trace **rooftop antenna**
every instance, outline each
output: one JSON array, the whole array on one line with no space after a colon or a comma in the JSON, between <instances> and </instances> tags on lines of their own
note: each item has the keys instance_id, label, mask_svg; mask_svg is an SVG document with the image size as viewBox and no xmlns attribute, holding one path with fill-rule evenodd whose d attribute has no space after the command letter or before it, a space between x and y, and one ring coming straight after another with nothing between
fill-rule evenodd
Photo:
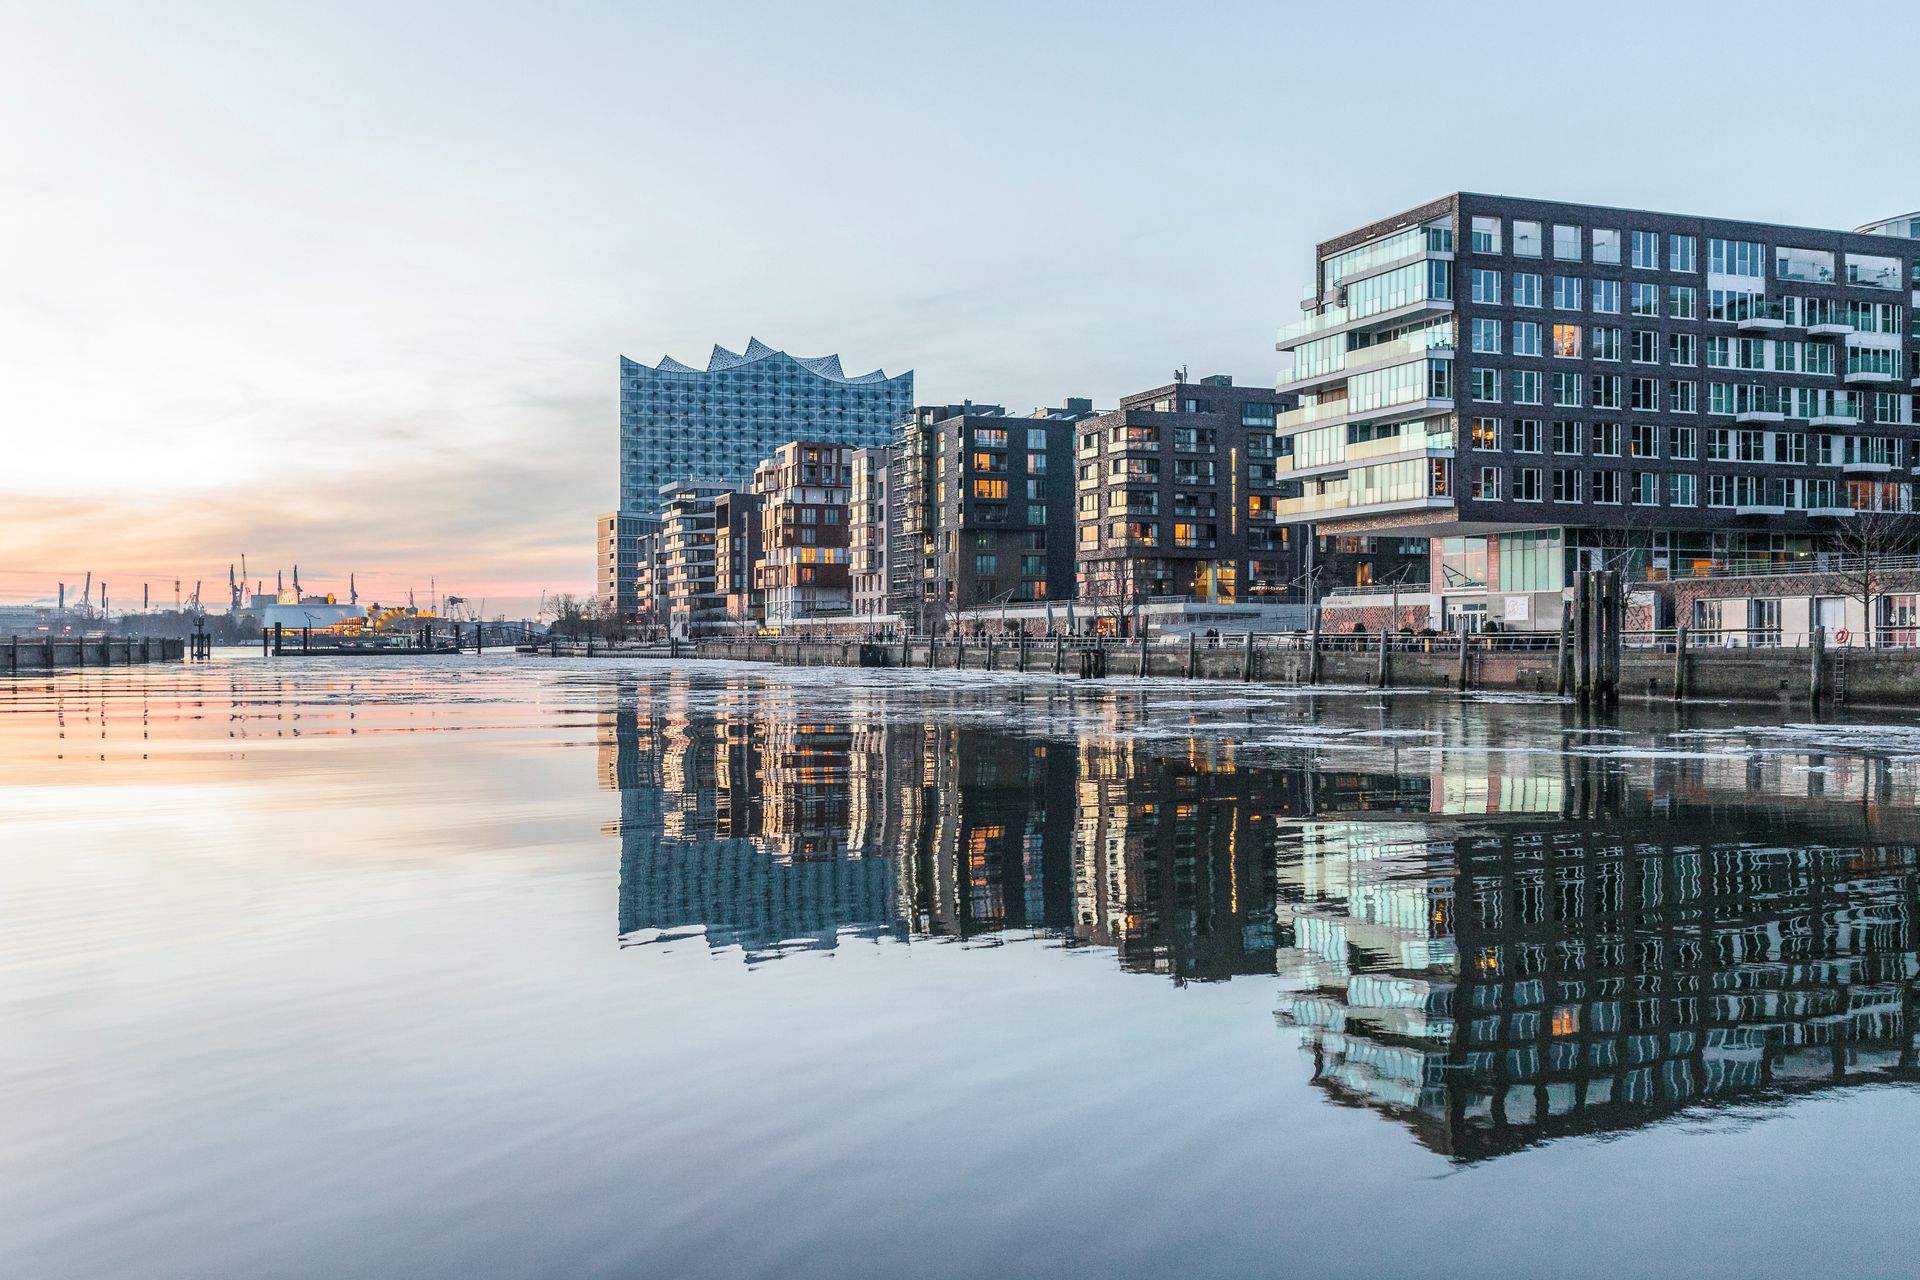
<instances>
[{"instance_id":1,"label":"rooftop antenna","mask_svg":"<svg viewBox=\"0 0 1920 1280\"><path fill-rule=\"evenodd\" d=\"M1183 364L1175 369L1174 374L1174 380L1176 384L1183 384L1187 382L1188 378L1188 367Z\"/></svg>"}]
</instances>

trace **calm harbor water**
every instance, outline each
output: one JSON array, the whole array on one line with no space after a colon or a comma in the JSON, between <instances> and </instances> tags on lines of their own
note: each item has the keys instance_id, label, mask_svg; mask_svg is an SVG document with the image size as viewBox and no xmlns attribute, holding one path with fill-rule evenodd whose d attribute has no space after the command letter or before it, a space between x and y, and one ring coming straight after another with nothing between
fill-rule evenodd
<instances>
[{"instance_id":1,"label":"calm harbor water","mask_svg":"<svg viewBox=\"0 0 1920 1280\"><path fill-rule=\"evenodd\" d=\"M1796 725L1751 709L1641 710L1589 722L1554 701L1057 681L971 674L453 658L362 665L233 655L210 664L80 672L0 683L0 1276L1342 1276L1914 1274L1920 890L1920 728L1883 718Z\"/></svg>"}]
</instances>

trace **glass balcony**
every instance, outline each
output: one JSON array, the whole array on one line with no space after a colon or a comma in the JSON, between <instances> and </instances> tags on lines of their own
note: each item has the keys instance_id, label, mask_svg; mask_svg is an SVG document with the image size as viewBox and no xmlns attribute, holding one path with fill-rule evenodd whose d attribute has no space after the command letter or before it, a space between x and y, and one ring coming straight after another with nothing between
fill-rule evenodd
<instances>
[{"instance_id":1,"label":"glass balcony","mask_svg":"<svg viewBox=\"0 0 1920 1280\"><path fill-rule=\"evenodd\" d=\"M1765 331L1782 329L1787 325L1786 310L1779 298L1751 297L1737 300L1729 305L1729 318L1734 320L1741 331Z\"/></svg>"},{"instance_id":2,"label":"glass balcony","mask_svg":"<svg viewBox=\"0 0 1920 1280\"><path fill-rule=\"evenodd\" d=\"M1411 335L1385 342L1351 349L1345 352L1341 367L1301 377L1290 375L1278 384L1282 391L1292 385L1335 380L1422 355L1448 359L1454 355L1455 349L1451 325L1436 325Z\"/></svg>"}]
</instances>

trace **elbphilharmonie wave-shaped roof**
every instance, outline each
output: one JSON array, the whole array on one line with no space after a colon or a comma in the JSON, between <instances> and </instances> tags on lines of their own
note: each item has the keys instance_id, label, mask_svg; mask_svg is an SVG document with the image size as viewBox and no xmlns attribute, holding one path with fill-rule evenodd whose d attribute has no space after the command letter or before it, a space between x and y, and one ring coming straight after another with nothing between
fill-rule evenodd
<instances>
[{"instance_id":1,"label":"elbphilharmonie wave-shaped roof","mask_svg":"<svg viewBox=\"0 0 1920 1280\"><path fill-rule=\"evenodd\" d=\"M884 370L878 369L853 377L844 372L837 354L815 357L795 357L771 347L752 336L744 352L736 353L716 344L713 348L704 371L664 355L655 366L633 361L638 368L669 374L709 374L732 370L767 359L791 362L820 377L846 384L868 384L890 381Z\"/></svg>"}]
</instances>

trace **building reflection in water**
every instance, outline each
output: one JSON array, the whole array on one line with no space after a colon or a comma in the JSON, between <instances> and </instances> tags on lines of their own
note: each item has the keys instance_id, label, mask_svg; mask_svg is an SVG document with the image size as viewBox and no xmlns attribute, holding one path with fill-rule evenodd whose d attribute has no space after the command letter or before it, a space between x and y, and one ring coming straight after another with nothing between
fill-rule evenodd
<instances>
[{"instance_id":1,"label":"building reflection in water","mask_svg":"<svg viewBox=\"0 0 1920 1280\"><path fill-rule=\"evenodd\" d=\"M1632 1127L1695 1104L1769 1101L1799 1090L1915 1077L1920 835L1911 792L1884 759L1785 752L1612 753L1574 728L1556 750L1511 751L1513 708L1440 709L1401 746L1349 756L1367 766L1250 764L1220 735L1129 737L1117 706L1082 723L1078 738L1042 739L890 705L885 688L855 689L826 718L777 685L696 688L684 683L624 685L602 734L603 782L620 793L620 935L635 943L697 936L756 962L863 938L943 938L993 944L1020 935L1112 950L1123 968L1188 982L1266 973L1280 982L1277 1021L1295 1030L1329 1099L1391 1115L1431 1149L1468 1161L1560 1136Z\"/></svg>"}]
</instances>

